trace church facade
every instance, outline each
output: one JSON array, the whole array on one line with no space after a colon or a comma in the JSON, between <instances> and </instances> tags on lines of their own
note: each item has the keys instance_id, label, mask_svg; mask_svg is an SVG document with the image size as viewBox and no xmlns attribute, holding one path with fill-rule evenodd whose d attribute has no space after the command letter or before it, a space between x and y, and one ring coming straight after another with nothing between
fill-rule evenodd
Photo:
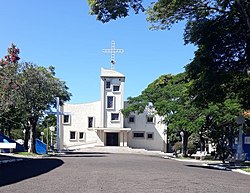
<instances>
[{"instance_id":1,"label":"church facade","mask_svg":"<svg viewBox=\"0 0 250 193\"><path fill-rule=\"evenodd\" d=\"M61 118L59 126L60 130L60 145L61 149L71 149L82 148L92 146L121 146L135 148L141 148L151 150L166 151L166 147L167 137L165 133L166 127L162 121L162 117L155 114L152 106L148 106L142 114L131 114L127 117L124 117L121 111L125 107L126 103L124 100L124 92L125 76L121 73L118 72L113 69L103 69L102 67L100 78L100 88L101 96L100 100L92 103L74 104L64 104L61 108L62 113L66 112Z\"/></svg>"}]
</instances>

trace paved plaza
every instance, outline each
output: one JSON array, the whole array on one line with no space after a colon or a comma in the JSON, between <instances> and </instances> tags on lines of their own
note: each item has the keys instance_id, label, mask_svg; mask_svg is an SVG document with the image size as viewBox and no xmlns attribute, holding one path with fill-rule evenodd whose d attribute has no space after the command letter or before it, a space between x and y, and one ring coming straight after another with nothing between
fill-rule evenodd
<instances>
[{"instance_id":1,"label":"paved plaza","mask_svg":"<svg viewBox=\"0 0 250 193\"><path fill-rule=\"evenodd\" d=\"M65 154L57 154L54 156L31 159L10 163L0 164L0 193L7 193L51 192L70 193L78 192L89 193L135 193L186 192L211 192L244 193L249 192L250 184L249 186L250 176L230 171L212 169L204 166L198 162L184 162L168 159L163 159L159 152L147 152L139 150L128 153L130 149L124 149L120 150L115 148L109 149L90 149L73 151Z\"/></svg>"}]
</instances>

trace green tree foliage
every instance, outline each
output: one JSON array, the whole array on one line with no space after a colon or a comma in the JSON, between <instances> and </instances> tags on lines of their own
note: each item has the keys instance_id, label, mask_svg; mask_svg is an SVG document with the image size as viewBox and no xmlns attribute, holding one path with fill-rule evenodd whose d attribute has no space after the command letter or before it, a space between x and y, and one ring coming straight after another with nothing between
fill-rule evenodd
<instances>
[{"instance_id":1,"label":"green tree foliage","mask_svg":"<svg viewBox=\"0 0 250 193\"><path fill-rule=\"evenodd\" d=\"M236 3L231 2L231 6L227 5L226 11L216 15L211 18L201 18L194 20L188 22L185 33L185 39L186 43L192 43L197 45L198 49L195 53L194 60L189 64L186 67L187 72L194 81L190 91L197 94L197 102L200 104L206 105L210 102L218 102L223 101L228 98L235 99L237 98L246 109L249 108L249 83L249 79L246 72L249 67L250 61L250 51L249 49L250 43L248 26L240 14ZM232 94L229 97L228 93Z\"/></svg>"},{"instance_id":2,"label":"green tree foliage","mask_svg":"<svg viewBox=\"0 0 250 193\"><path fill-rule=\"evenodd\" d=\"M132 8L137 14L140 10L143 11L144 11L144 9L141 3L142 3L142 0L95 0L88 0L88 2L90 6L90 14L95 15L96 15L97 19L105 23L105 22L109 22L111 20L116 20L114 19L125 17L129 15L129 12Z\"/></svg>"},{"instance_id":3,"label":"green tree foliage","mask_svg":"<svg viewBox=\"0 0 250 193\"><path fill-rule=\"evenodd\" d=\"M17 102L18 100L17 108L22 110L25 114L27 123L26 127L27 131L30 131L31 143L31 151L35 153L35 139L36 129L38 122L39 118L43 115L44 111L50 108L54 105L55 107L55 97L59 97L62 103L69 100L71 95L68 91L67 92L68 88L65 83L54 76L55 74L53 68L46 69L46 68L38 66L32 63L22 63L20 66L18 75L18 89L16 90L17 94Z\"/></svg>"},{"instance_id":4,"label":"green tree foliage","mask_svg":"<svg viewBox=\"0 0 250 193\"><path fill-rule=\"evenodd\" d=\"M16 76L18 69L18 60L20 59L18 55L19 53L19 49L13 44L11 44L7 51L8 51L7 55L2 59L0 61L0 130L11 137L11 129L16 128L20 128L21 126L20 122L21 120L19 111L18 113L15 108L16 104L15 95L16 97L15 89L16 91L17 86L16 82L17 82Z\"/></svg>"},{"instance_id":5,"label":"green tree foliage","mask_svg":"<svg viewBox=\"0 0 250 193\"><path fill-rule=\"evenodd\" d=\"M19 49L14 44L10 44L12 45L8 48L8 52L7 54L4 58L0 60L0 108L1 112L8 110L13 106L14 101L13 99L14 95L15 95L13 91L14 91L16 87L16 83L15 74L17 73L19 56L18 57L19 51Z\"/></svg>"},{"instance_id":6,"label":"green tree foliage","mask_svg":"<svg viewBox=\"0 0 250 193\"><path fill-rule=\"evenodd\" d=\"M243 112L242 104L236 99L230 99L230 97L222 101L215 103L210 102L205 108L202 104L198 108L196 103L194 103L196 95L190 94L190 87L193 81L189 79L186 73L181 73L176 75L163 75L153 82L137 97L129 97L127 106L123 111L124 115L128 116L131 112L142 113L149 102L152 102L157 113L165 118L164 121L168 128L168 136L171 143L174 144L181 140L180 132L184 132L184 154L186 154L187 156L188 140L194 136L199 136L199 143L201 150L205 151L205 141L210 141L215 144L218 150L218 157L224 160L227 155L228 157L230 142L231 144L236 132L235 127L236 129L235 121L238 115ZM234 93L233 92L226 94L229 96L234 95Z\"/></svg>"},{"instance_id":7,"label":"green tree foliage","mask_svg":"<svg viewBox=\"0 0 250 193\"><path fill-rule=\"evenodd\" d=\"M50 114L40 118L38 122L37 129L37 134L40 139L42 138L41 133L42 132L44 133L43 138L44 143L48 144L49 147L51 143L51 134L50 127L53 126L56 130L56 116L54 114ZM56 136L54 135L52 140L53 140L54 143L56 140ZM56 132L55 130L54 134Z\"/></svg>"},{"instance_id":8,"label":"green tree foliage","mask_svg":"<svg viewBox=\"0 0 250 193\"><path fill-rule=\"evenodd\" d=\"M45 68L45 67L38 66L30 62L18 63L19 58L18 55L19 51L13 43L8 50L8 54L5 58L1 60L0 77L1 80L0 85L0 123L1 129L8 129L9 131L14 128L25 129L25 146L27 149L29 137L31 140L31 151L35 153L35 140L37 133L37 127L39 120L43 115L45 110L47 110L56 105L56 97L60 97L60 103L70 100L71 95L68 91L68 87L66 86L65 82L55 77L55 71L54 67Z\"/></svg>"},{"instance_id":9,"label":"green tree foliage","mask_svg":"<svg viewBox=\"0 0 250 193\"><path fill-rule=\"evenodd\" d=\"M199 133L202 141L204 137L216 145L216 157L220 159L224 162L227 157L231 154L231 156L233 152L232 145L234 141L234 137L237 136L237 126L235 121L238 116L243 113L243 109L239 102L237 99L231 100L233 99L227 99L220 103L210 103L203 111L204 116L206 116L206 120L205 125L201 129Z\"/></svg>"},{"instance_id":10,"label":"green tree foliage","mask_svg":"<svg viewBox=\"0 0 250 193\"><path fill-rule=\"evenodd\" d=\"M164 120L168 127L168 132L170 140L174 142L180 139L180 131L184 132L184 152L186 155L187 151L188 138L193 132L197 132L204 123L204 117L203 117L200 109L196 107L192 104L192 96L189 95L189 87L191 82L187 78L186 73L179 73L181 74L173 75L168 74L160 77L152 83L144 90L140 96L133 98L128 98L128 107L123 111L126 116L131 112L135 112L139 113L143 111L148 103L148 102L152 102L158 114L166 118Z\"/></svg>"},{"instance_id":11,"label":"green tree foliage","mask_svg":"<svg viewBox=\"0 0 250 193\"><path fill-rule=\"evenodd\" d=\"M246 0L157 0L153 4L147 8L148 20L151 24L151 29L170 29L172 25L180 21L184 21L187 23L185 31L185 43L191 43L197 45L198 49L195 54L193 62L187 66L187 71L190 77L196 81L193 82L192 93L198 92L197 97L197 101L205 101L205 106L213 99L217 102L223 100L227 92L235 92L238 97L243 99L241 102L248 108L249 104L249 97L248 87L249 83L246 79L246 72L250 64L250 3ZM106 22L112 19L120 18L119 13L124 13L123 16L128 16L129 8L133 8L133 1L105 1L105 2L96 0L94 1L89 1L92 13L97 15L97 19ZM135 4L142 6L142 2L139 1ZM110 18L108 20L102 19L106 17Z\"/></svg>"}]
</instances>

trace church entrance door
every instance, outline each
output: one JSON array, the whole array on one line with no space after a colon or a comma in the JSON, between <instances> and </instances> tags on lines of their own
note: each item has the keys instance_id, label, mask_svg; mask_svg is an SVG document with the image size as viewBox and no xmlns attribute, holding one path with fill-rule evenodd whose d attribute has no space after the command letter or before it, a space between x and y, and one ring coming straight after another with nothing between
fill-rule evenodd
<instances>
[{"instance_id":1,"label":"church entrance door","mask_svg":"<svg viewBox=\"0 0 250 193\"><path fill-rule=\"evenodd\" d=\"M109 146L119 146L118 141L119 133L106 133L106 145Z\"/></svg>"}]
</instances>

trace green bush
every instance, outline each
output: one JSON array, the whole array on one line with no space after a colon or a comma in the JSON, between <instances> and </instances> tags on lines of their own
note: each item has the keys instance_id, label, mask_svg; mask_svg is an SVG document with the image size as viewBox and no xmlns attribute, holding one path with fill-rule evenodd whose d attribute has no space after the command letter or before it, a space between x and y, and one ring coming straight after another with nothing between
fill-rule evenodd
<instances>
[{"instance_id":1,"label":"green bush","mask_svg":"<svg viewBox=\"0 0 250 193\"><path fill-rule=\"evenodd\" d=\"M188 151L188 153L189 155L197 153L196 152L196 145L192 143L188 143L187 147Z\"/></svg>"},{"instance_id":2,"label":"green bush","mask_svg":"<svg viewBox=\"0 0 250 193\"><path fill-rule=\"evenodd\" d=\"M174 147L172 147L174 152L176 153L180 153L182 148L182 143L181 142L177 142L172 146Z\"/></svg>"}]
</instances>

